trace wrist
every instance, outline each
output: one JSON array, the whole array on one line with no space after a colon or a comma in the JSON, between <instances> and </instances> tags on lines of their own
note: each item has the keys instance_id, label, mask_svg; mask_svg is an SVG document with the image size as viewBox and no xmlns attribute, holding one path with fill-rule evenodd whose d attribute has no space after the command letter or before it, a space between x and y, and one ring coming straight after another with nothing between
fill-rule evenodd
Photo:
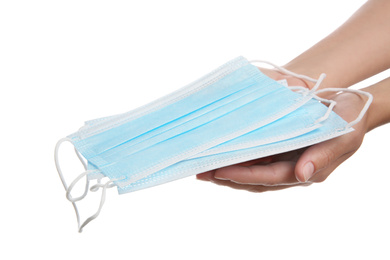
<instances>
[{"instance_id":1,"label":"wrist","mask_svg":"<svg viewBox=\"0 0 390 260\"><path fill-rule=\"evenodd\" d=\"M380 82L369 87L362 89L363 91L367 91L373 95L373 101L370 107L367 112L368 122L368 130L367 132L372 130L382 125L390 122L390 102L388 101L390 96L390 77Z\"/></svg>"}]
</instances>

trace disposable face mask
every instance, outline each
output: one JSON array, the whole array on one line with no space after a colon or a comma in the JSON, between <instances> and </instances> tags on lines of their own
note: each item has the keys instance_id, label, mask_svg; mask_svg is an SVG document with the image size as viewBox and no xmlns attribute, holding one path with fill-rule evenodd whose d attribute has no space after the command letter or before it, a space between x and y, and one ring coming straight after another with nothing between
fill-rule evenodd
<instances>
[{"instance_id":1,"label":"disposable face mask","mask_svg":"<svg viewBox=\"0 0 390 260\"><path fill-rule=\"evenodd\" d=\"M182 178L227 166L255 159L295 150L334 138L353 131L350 127L346 128L347 123L333 112L326 121L322 123L320 127L311 128L308 132L291 138L275 140L277 142L265 142L258 146L247 146L245 148L218 153L203 153L207 156L202 156L202 153L198 155L161 170L123 188L118 188L118 192L122 194L139 190L159 185ZM99 178L99 175L95 175L94 178ZM266 129L264 134L270 134L271 132L266 133ZM258 132L260 135L260 128Z\"/></svg>"},{"instance_id":2,"label":"disposable face mask","mask_svg":"<svg viewBox=\"0 0 390 260\"><path fill-rule=\"evenodd\" d=\"M56 165L67 193L67 197L75 208L80 230L99 214L105 199L105 193L107 188L116 186L120 194L160 184L211 169L249 160L254 156L266 156L267 151L283 152L311 144L310 134L317 134L315 141L319 142L337 134L329 135L337 129L345 129L337 132L343 134L351 130L352 123L348 124L331 112L335 102L322 100L315 95L316 91L324 76L322 75L314 88L310 91L302 88L289 88L265 76L254 66L245 59L240 57L224 65L197 81L167 96L138 109L119 115L89 121L77 132L58 142L55 150ZM90 189L94 191L103 187L101 204L96 214L88 219L81 225L75 202L86 197L90 181L86 182L85 194L75 199L69 194L75 184L85 176L90 180L98 178L99 182ZM65 141L73 142L80 159L87 170L67 186L58 163L58 151L60 144ZM330 103L328 108L312 98ZM111 180L102 185L100 180L106 176ZM287 72L301 78L306 77ZM340 128L341 121L345 125ZM360 116L366 111L367 105ZM85 164L82 157L87 161Z\"/></svg>"},{"instance_id":3,"label":"disposable face mask","mask_svg":"<svg viewBox=\"0 0 390 260\"><path fill-rule=\"evenodd\" d=\"M189 157L190 159L195 158L232 151L263 145L288 139L310 132L322 126L321 121L327 110L327 108L316 100L310 100L308 103L282 118L248 133L211 148ZM103 174L98 174L98 168L92 164L89 165L89 170L97 170L89 173L89 179L98 179L103 177ZM150 176L154 176L157 174L152 174Z\"/></svg>"},{"instance_id":4,"label":"disposable face mask","mask_svg":"<svg viewBox=\"0 0 390 260\"><path fill-rule=\"evenodd\" d=\"M162 184L182 178L226 166L272 155L299 149L305 147L334 138L353 131L351 125L357 122L347 123L335 113L328 113L329 109L317 101L312 100L299 109L287 116L275 122L264 127L198 154L197 155L148 176L123 188L118 188L119 193L122 194L147 188ZM95 172L95 176L91 174L91 179L104 177ZM311 112L313 118L302 112L306 109ZM245 143L250 140L254 140L254 143ZM294 126L287 126L295 121ZM231 149L229 145L230 144L236 149Z\"/></svg>"},{"instance_id":5,"label":"disposable face mask","mask_svg":"<svg viewBox=\"0 0 390 260\"><path fill-rule=\"evenodd\" d=\"M169 96L164 106L149 113L142 111L142 116L137 117L125 115L122 120L122 124L106 122L100 125L101 132L96 126L88 129L83 129L70 136L77 150L91 163L100 169L105 176L115 180L116 185L123 187L150 174L214 146L263 126L288 114L307 102L311 98L293 92L262 74L255 66L238 60L232 63L234 70L221 79L216 80L214 73L205 81L213 84L203 84L195 91L191 85L181 99L171 102ZM237 62L243 65L238 67ZM220 74L219 69L216 74Z\"/></svg>"}]
</instances>

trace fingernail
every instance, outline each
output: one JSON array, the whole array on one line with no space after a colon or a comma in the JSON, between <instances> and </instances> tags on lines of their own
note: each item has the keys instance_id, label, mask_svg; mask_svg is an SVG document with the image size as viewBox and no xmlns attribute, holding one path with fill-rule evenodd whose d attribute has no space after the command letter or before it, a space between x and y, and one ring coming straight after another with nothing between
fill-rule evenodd
<instances>
[{"instance_id":1,"label":"fingernail","mask_svg":"<svg viewBox=\"0 0 390 260\"><path fill-rule=\"evenodd\" d=\"M312 162L308 162L304 165L303 169L303 173L304 181L307 182L314 174L314 166Z\"/></svg>"}]
</instances>

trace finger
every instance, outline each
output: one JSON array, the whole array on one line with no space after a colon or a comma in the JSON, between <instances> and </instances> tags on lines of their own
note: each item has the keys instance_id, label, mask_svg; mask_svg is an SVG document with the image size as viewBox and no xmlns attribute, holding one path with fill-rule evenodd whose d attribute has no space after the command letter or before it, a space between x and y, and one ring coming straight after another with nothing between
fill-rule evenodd
<instances>
[{"instance_id":1,"label":"finger","mask_svg":"<svg viewBox=\"0 0 390 260\"><path fill-rule=\"evenodd\" d=\"M228 187L239 190L244 190L252 192L260 193L261 192L272 191L281 190L294 187L301 186L308 186L312 184L310 183L299 183L287 185L271 186L258 185L242 184L237 183L229 181L230 180L221 180L214 178L212 173L211 172L207 173L211 175L207 176L211 179L208 180L215 184Z\"/></svg>"},{"instance_id":2,"label":"finger","mask_svg":"<svg viewBox=\"0 0 390 260\"><path fill-rule=\"evenodd\" d=\"M330 174L341 164L351 156L352 156L353 152L351 152L343 155L332 163L332 164L325 168L315 173L313 177L312 177L307 181L312 182L316 182L316 183L325 181Z\"/></svg>"},{"instance_id":3,"label":"finger","mask_svg":"<svg viewBox=\"0 0 390 260\"><path fill-rule=\"evenodd\" d=\"M272 186L254 185L245 185L248 191L259 193L269 191L277 191L295 187L304 187L309 186L313 183L297 183L295 184L286 185ZM250 186L252 187L249 187Z\"/></svg>"},{"instance_id":4,"label":"finger","mask_svg":"<svg viewBox=\"0 0 390 260\"><path fill-rule=\"evenodd\" d=\"M363 139L364 133L367 131L365 121L367 118L366 116L362 121L354 126L355 131L337 138L315 145L307 149L298 160L295 171L297 179L302 182L309 180L314 174L334 164L338 159L347 154L350 156L358 149ZM364 98L359 95L357 95L350 93L343 93L345 94L336 95L334 99L338 104L334 109L335 112L348 122L349 122L355 119L357 115L357 111L361 109Z\"/></svg>"},{"instance_id":5,"label":"finger","mask_svg":"<svg viewBox=\"0 0 390 260\"><path fill-rule=\"evenodd\" d=\"M198 180L207 181L212 181L210 180L214 179L214 174L215 170L210 170L212 171L209 171L202 173L196 175L196 177Z\"/></svg>"},{"instance_id":6,"label":"finger","mask_svg":"<svg viewBox=\"0 0 390 260\"><path fill-rule=\"evenodd\" d=\"M296 179L301 182L305 182L314 176L315 173L331 165L339 158L349 151L348 147L348 143L343 142L344 138L341 137L333 139L312 146L307 149L298 160L296 165L295 170Z\"/></svg>"},{"instance_id":7,"label":"finger","mask_svg":"<svg viewBox=\"0 0 390 260\"><path fill-rule=\"evenodd\" d=\"M238 166L239 165L230 166L216 170L214 174L214 178L221 180L229 180L236 183L243 184L254 184L269 185L267 186L273 185L290 184L298 182L295 176L294 172L295 164L294 162L283 161L264 165Z\"/></svg>"}]
</instances>

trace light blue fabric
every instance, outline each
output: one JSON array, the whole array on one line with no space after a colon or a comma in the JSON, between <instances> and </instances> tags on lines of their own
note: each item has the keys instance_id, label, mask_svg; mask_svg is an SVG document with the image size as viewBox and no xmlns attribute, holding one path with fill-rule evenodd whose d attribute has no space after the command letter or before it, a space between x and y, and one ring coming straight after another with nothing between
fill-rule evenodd
<instances>
[{"instance_id":1,"label":"light blue fabric","mask_svg":"<svg viewBox=\"0 0 390 260\"><path fill-rule=\"evenodd\" d=\"M229 113L261 98L271 94L273 89L268 87L260 86L257 84L253 84L253 85L222 99L212 103L198 110L192 112L169 123L163 125L148 132L121 144L120 147L116 147L100 154L100 158L108 162L115 160L120 160L169 139L180 135L196 128L225 116ZM142 120L150 120L146 118L138 121L147 122ZM165 111L161 111L161 115L165 115ZM138 122L134 122L135 126ZM92 158L91 161L96 160Z\"/></svg>"},{"instance_id":2,"label":"light blue fabric","mask_svg":"<svg viewBox=\"0 0 390 260\"><path fill-rule=\"evenodd\" d=\"M296 93L261 73L257 68L241 57L228 63L201 80L192 84L181 90L179 94L174 93L155 105L121 115L91 121L83 128L69 136L77 149L88 161L91 169L96 167L105 176L115 181L116 186L123 187L147 176L199 153L271 123L291 113L309 101L311 97Z\"/></svg>"},{"instance_id":3,"label":"light blue fabric","mask_svg":"<svg viewBox=\"0 0 390 260\"><path fill-rule=\"evenodd\" d=\"M253 85L258 77L259 73L258 69L247 62L237 69L220 79L214 79L214 75L210 77L211 84L207 84L199 89L194 91L189 91L183 94L182 98L163 106L157 110L147 111L141 116L134 118L131 117L123 123L119 122L111 122L103 127L103 131L95 133L94 128L85 130L81 129L70 137L79 151L88 159L131 140L142 138L147 134L147 136L162 132L181 123L190 120L201 112L205 113L214 107L211 105L216 102L224 102L224 98L228 97L233 94ZM242 63L241 59L236 63Z\"/></svg>"},{"instance_id":4,"label":"light blue fabric","mask_svg":"<svg viewBox=\"0 0 390 260\"><path fill-rule=\"evenodd\" d=\"M317 128L323 126L319 123L314 123L326 113L327 108L318 101L316 100L310 100L309 102L291 113L280 119L279 119L272 123L248 133L211 148L195 155L190 158L202 157L221 153L253 147L288 139L307 133L316 129Z\"/></svg>"},{"instance_id":5,"label":"light blue fabric","mask_svg":"<svg viewBox=\"0 0 390 260\"><path fill-rule=\"evenodd\" d=\"M249 148L211 155L182 161L148 176L125 187L118 187L118 192L122 194L147 188L190 176L196 174L238 163L294 150L309 146L353 131L353 128L346 128L347 124L343 119L333 112L332 112L327 120L323 122L321 126L307 133L288 139ZM250 134L252 138L262 138L262 136L273 136L273 133L277 134L283 132L289 132L290 126L286 125L284 129L280 129L274 132L276 125L283 124L284 118L251 133ZM307 104L309 106L300 108L302 109L312 108L320 114L326 112L327 108L318 102L314 101ZM298 118L293 116L289 118L295 118L296 127L304 128L305 124ZM245 136L241 136L234 141L238 141Z\"/></svg>"},{"instance_id":6,"label":"light blue fabric","mask_svg":"<svg viewBox=\"0 0 390 260\"><path fill-rule=\"evenodd\" d=\"M197 125L193 128L180 134L142 150L134 153L129 153L127 149L120 151L127 154L123 157L118 153L114 156L109 157L109 161L105 160L104 153L99 156L98 161L91 157L90 161L99 167L102 172L111 179L120 179L126 176L125 182L132 182L150 174L214 146L270 123L294 110L306 100L302 97L296 103L297 95L284 87L278 90L262 98L257 99L223 116L213 119L207 123L201 125ZM100 164L103 159L104 163Z\"/></svg>"},{"instance_id":7,"label":"light blue fabric","mask_svg":"<svg viewBox=\"0 0 390 260\"><path fill-rule=\"evenodd\" d=\"M315 124L316 121L326 113L326 107L316 100L310 100L304 105L286 116L271 123L248 133L233 139L211 148L194 155L190 159L212 155L223 152L238 150L245 148L249 148L289 139L312 131L322 126L320 123ZM94 179L104 177L97 167L89 161L88 163L88 170L90 171L89 178ZM154 174L150 177L159 175ZM94 123L91 120L90 123Z\"/></svg>"}]
</instances>

